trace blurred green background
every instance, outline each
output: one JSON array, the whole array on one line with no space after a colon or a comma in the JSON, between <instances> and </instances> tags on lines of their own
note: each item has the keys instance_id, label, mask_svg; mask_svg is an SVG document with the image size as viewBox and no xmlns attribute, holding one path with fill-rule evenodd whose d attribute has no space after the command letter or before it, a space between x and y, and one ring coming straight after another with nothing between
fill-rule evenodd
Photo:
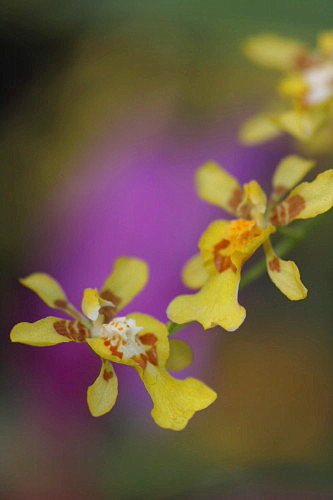
<instances>
[{"instance_id":1,"label":"blurred green background","mask_svg":"<svg viewBox=\"0 0 333 500\"><path fill-rule=\"evenodd\" d=\"M211 408L194 418L186 431L175 433L155 428L148 416L149 403L147 399L131 404L126 401L137 398L129 381L119 410L97 421L80 412L85 400L65 391L65 382L39 376L57 357L51 350L43 364L44 351L33 352L9 343L7 334L15 322L41 317L34 301L15 283L18 277L38 269L48 271L59 257L53 250L52 230L56 226L57 246L72 252L74 243L62 244L69 234L61 229L67 213L56 205L63 196L74 200L69 210L80 213L75 196L81 189L81 179L90 175L99 150L116 150L119 141L123 149L138 148L136 156L140 158L140 140L154 143L154 131L189 148L203 135L207 144L211 135L220 148L221 159L226 151L245 179L252 178L247 158L266 183L278 157L295 150L291 140L249 149L235 145L235 136L242 120L269 101L277 75L248 64L239 52L242 40L255 32L272 31L313 42L318 31L332 29L332 0L229 1L221 0L113 1L2 1L0 7L1 78L0 137L1 163L1 245L2 281L1 403L0 496L5 499L180 499L333 499L332 294L332 215L328 216L293 253L311 293L306 301L294 305L280 296L265 276L241 296L248 309L248 320L235 335L218 331L201 338L195 346L196 357L204 356L198 374L218 391L220 397ZM68 379L84 376L82 365L68 374ZM320 169L331 166L332 156L321 157ZM51 229L47 240L41 228L49 223ZM42 402L53 395L56 403L52 406ZM193 171L202 159L200 155L193 162ZM192 244L203 229L199 224ZM108 168L122 170L121 162ZM72 280L70 266L64 272ZM176 256L177 264L177 273L182 260ZM204 335L197 327L195 335Z\"/></svg>"}]
</instances>

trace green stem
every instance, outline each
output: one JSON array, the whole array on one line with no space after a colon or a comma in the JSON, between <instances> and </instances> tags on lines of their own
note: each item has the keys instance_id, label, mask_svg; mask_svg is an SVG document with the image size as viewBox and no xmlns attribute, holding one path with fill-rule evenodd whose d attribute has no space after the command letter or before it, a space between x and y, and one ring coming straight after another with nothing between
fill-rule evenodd
<instances>
[{"instance_id":1,"label":"green stem","mask_svg":"<svg viewBox=\"0 0 333 500\"><path fill-rule=\"evenodd\" d=\"M278 256L283 257L302 241L303 241L312 227L316 225L326 217L321 216L315 219L311 219L301 223L293 227L282 227L278 228L278 233L283 237L275 246L276 252ZM258 278L266 271L266 261L264 256L251 267L243 274L240 284L240 291ZM180 324L174 323L173 321L169 321L166 325L169 331L169 336L173 335L177 332L191 324L191 322Z\"/></svg>"}]
</instances>

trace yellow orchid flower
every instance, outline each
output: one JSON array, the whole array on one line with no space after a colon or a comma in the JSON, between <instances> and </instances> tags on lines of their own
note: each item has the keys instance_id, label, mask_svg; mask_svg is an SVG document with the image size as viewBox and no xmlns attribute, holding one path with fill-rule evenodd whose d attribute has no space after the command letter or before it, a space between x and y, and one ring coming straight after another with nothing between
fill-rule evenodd
<instances>
[{"instance_id":1,"label":"yellow orchid flower","mask_svg":"<svg viewBox=\"0 0 333 500\"><path fill-rule=\"evenodd\" d=\"M172 300L167 309L167 315L174 322L179 324L195 321L200 322L205 329L218 325L229 331L233 331L239 327L245 319L246 311L238 302L238 291L243 263L262 245L265 251L267 272L275 285L291 300L299 300L306 297L307 290L301 281L298 269L294 262L282 260L275 254L270 241L270 234L275 232L277 226L283 226L297 219L312 218L330 209L333 204L333 170L328 170L318 175L314 181L298 184L314 165L313 161L292 155L285 158L278 164L272 180L273 190L268 202L265 194L257 182L253 181L240 186L237 180L216 163L211 161L205 163L196 171L196 186L199 197L208 202L222 208L238 218L231 220L215 220L206 228L199 241L200 253L191 258L185 265L182 271L182 279L189 288L200 289L197 293L190 295L181 295Z\"/></svg>"},{"instance_id":2,"label":"yellow orchid flower","mask_svg":"<svg viewBox=\"0 0 333 500\"><path fill-rule=\"evenodd\" d=\"M143 382L153 402L152 417L159 426L175 430L183 429L195 412L204 409L216 399L216 393L202 382L193 378L179 380L171 376L166 369L166 364L169 360L170 348L167 327L162 323L149 315L137 313L118 317L118 310L129 303L135 295L141 291L148 279L148 269L145 262L136 258L119 257L115 262L112 273L108 276L100 290L88 288L83 291L82 307L83 315L70 303L60 285L53 278L43 273L35 273L21 280L21 283L38 294L40 298L50 306L61 310L71 316L72 320L50 316L33 323L19 323L11 330L10 337L12 341L37 346L49 346L71 341L84 342L101 358L101 369L97 378L87 391L87 402L91 414L96 417L104 414L111 410L115 403L118 391L118 381L111 362L125 364L134 368ZM175 351L170 369L184 368L184 360L191 357L189 349L179 341L175 345Z\"/></svg>"},{"instance_id":3,"label":"yellow orchid flower","mask_svg":"<svg viewBox=\"0 0 333 500\"><path fill-rule=\"evenodd\" d=\"M243 48L246 56L251 60L256 63L269 68L281 71L285 74L277 86L278 94L288 100L290 105L281 111L269 113L262 113L247 120L240 129L240 140L247 144L253 144L265 141L278 135L282 132L287 132L301 141L311 141L315 136L320 142L320 147L324 149L332 142L331 136L333 132L333 30L319 34L316 48L312 51L304 44L297 40L285 38L272 34L264 34L252 37L246 41Z\"/></svg>"}]
</instances>

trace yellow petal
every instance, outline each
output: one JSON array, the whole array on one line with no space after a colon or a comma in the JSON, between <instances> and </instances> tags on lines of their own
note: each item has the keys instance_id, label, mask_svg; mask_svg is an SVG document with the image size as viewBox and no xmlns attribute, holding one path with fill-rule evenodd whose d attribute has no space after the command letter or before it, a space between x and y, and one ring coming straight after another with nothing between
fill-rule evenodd
<instances>
[{"instance_id":1,"label":"yellow petal","mask_svg":"<svg viewBox=\"0 0 333 500\"><path fill-rule=\"evenodd\" d=\"M215 264L212 259L213 249L217 243L223 239L227 235L229 226L230 226L230 221L224 220L216 220L211 222L204 232L202 234L199 240L199 244L200 254L204 263L205 267L208 271L209 275L215 274L216 268Z\"/></svg>"},{"instance_id":2,"label":"yellow petal","mask_svg":"<svg viewBox=\"0 0 333 500\"><path fill-rule=\"evenodd\" d=\"M118 380L111 364L107 360L102 360L102 364L100 372L93 384L88 387L87 392L87 403L92 416L97 417L109 412L113 407L116 401L118 393Z\"/></svg>"},{"instance_id":3,"label":"yellow petal","mask_svg":"<svg viewBox=\"0 0 333 500\"><path fill-rule=\"evenodd\" d=\"M137 258L121 257L114 262L113 270L105 281L101 289L101 297L110 301L116 304L118 310L120 309L130 302L144 287L148 279L148 265L142 260Z\"/></svg>"},{"instance_id":4,"label":"yellow petal","mask_svg":"<svg viewBox=\"0 0 333 500\"><path fill-rule=\"evenodd\" d=\"M242 125L239 132L239 138L242 143L248 145L252 145L260 143L272 139L281 134L281 130L274 122L269 115L265 114L260 114L246 120Z\"/></svg>"},{"instance_id":5,"label":"yellow petal","mask_svg":"<svg viewBox=\"0 0 333 500\"><path fill-rule=\"evenodd\" d=\"M208 274L206 270L203 265L202 256L198 253L188 260L184 266L182 270L182 280L186 286L193 289L197 289L201 287L205 282L208 278Z\"/></svg>"},{"instance_id":6,"label":"yellow petal","mask_svg":"<svg viewBox=\"0 0 333 500\"><path fill-rule=\"evenodd\" d=\"M240 278L240 273L237 269L236 273L230 268L221 273L211 276L204 285L200 291L192 295L181 295L172 300L167 309L167 314L168 318L175 322L180 324L192 321L198 321L206 329L219 325L229 331L235 331L243 322L246 315L246 311L238 302L238 290Z\"/></svg>"},{"instance_id":7,"label":"yellow petal","mask_svg":"<svg viewBox=\"0 0 333 500\"><path fill-rule=\"evenodd\" d=\"M83 297L81 305L82 311L90 320L96 321L98 317L101 306L97 289L86 288L83 293Z\"/></svg>"},{"instance_id":8,"label":"yellow petal","mask_svg":"<svg viewBox=\"0 0 333 500\"><path fill-rule=\"evenodd\" d=\"M193 355L192 350L189 344L183 340L177 339L169 339L170 350L170 354L166 366L167 370L177 371L185 368L192 363Z\"/></svg>"},{"instance_id":9,"label":"yellow petal","mask_svg":"<svg viewBox=\"0 0 333 500\"><path fill-rule=\"evenodd\" d=\"M222 241L227 244L225 249L221 250L221 254L232 258L232 264L240 268L244 260L248 259L267 238L275 231L274 227L270 225L263 229L259 228L253 220L236 219L231 221L219 220L213 221L207 228L201 236L199 242L199 246L204 264L210 275L217 273L216 263L214 256L214 250Z\"/></svg>"},{"instance_id":10,"label":"yellow petal","mask_svg":"<svg viewBox=\"0 0 333 500\"><path fill-rule=\"evenodd\" d=\"M152 333L156 336L157 340L156 345L158 364L159 366L164 367L166 363L169 356L169 341L168 337L169 333L167 328L165 324L159 321L152 316L140 313L131 313L127 317L135 320L137 325L143 327L142 331L140 331L138 335L140 340L144 335Z\"/></svg>"},{"instance_id":11,"label":"yellow petal","mask_svg":"<svg viewBox=\"0 0 333 500\"><path fill-rule=\"evenodd\" d=\"M243 199L239 207L240 215L244 206L249 206L249 214L251 218L256 219L265 212L267 203L267 198L265 193L260 186L257 181L253 180L243 185L244 192Z\"/></svg>"},{"instance_id":12,"label":"yellow petal","mask_svg":"<svg viewBox=\"0 0 333 500\"><path fill-rule=\"evenodd\" d=\"M142 373L141 377L146 388L149 393L154 405L151 414L156 424L163 428L175 430L182 430L196 411L202 410L214 402L217 396L216 393L202 382L193 378L187 378L184 380L178 380L173 377L164 369L148 366L150 367Z\"/></svg>"},{"instance_id":13,"label":"yellow petal","mask_svg":"<svg viewBox=\"0 0 333 500\"><path fill-rule=\"evenodd\" d=\"M167 360L169 356L169 350L168 331L165 325L151 316L139 313L134 313L126 316L126 318L135 320L137 326L141 326L142 330L138 334L139 340L147 334L152 334L156 339L154 346L156 350L156 360L159 366L165 366ZM131 358L120 358L112 353L108 345L105 344L105 339L95 337L93 338L87 338L86 341L95 353L104 359L106 359L117 363L124 364L138 368L138 364L136 360Z\"/></svg>"},{"instance_id":14,"label":"yellow petal","mask_svg":"<svg viewBox=\"0 0 333 500\"><path fill-rule=\"evenodd\" d=\"M274 34L268 33L251 37L244 43L243 50L246 56L252 61L263 66L273 69L283 71L290 70L294 68L300 58L308 52L305 46L297 40L281 37Z\"/></svg>"},{"instance_id":15,"label":"yellow petal","mask_svg":"<svg viewBox=\"0 0 333 500\"><path fill-rule=\"evenodd\" d=\"M281 95L287 97L295 99L302 99L308 91L308 86L306 82L299 73L291 73L281 80L278 86L278 90Z\"/></svg>"},{"instance_id":16,"label":"yellow petal","mask_svg":"<svg viewBox=\"0 0 333 500\"><path fill-rule=\"evenodd\" d=\"M273 176L272 183L273 187L272 200L275 201L283 196L291 189L299 183L302 179L315 165L315 161L303 158L296 155L289 155L281 160L277 166Z\"/></svg>"},{"instance_id":17,"label":"yellow petal","mask_svg":"<svg viewBox=\"0 0 333 500\"><path fill-rule=\"evenodd\" d=\"M304 299L307 295L307 290L300 278L300 274L297 265L292 261L286 261L279 258L274 251L269 241L264 243L264 251L265 249L267 271L271 279L278 289L291 300L299 300Z\"/></svg>"},{"instance_id":18,"label":"yellow petal","mask_svg":"<svg viewBox=\"0 0 333 500\"><path fill-rule=\"evenodd\" d=\"M86 288L83 293L83 297L81 305L83 313L91 320L96 321L102 307L112 308L114 311L115 304L110 301L101 298L97 290L97 289Z\"/></svg>"},{"instance_id":19,"label":"yellow petal","mask_svg":"<svg viewBox=\"0 0 333 500\"><path fill-rule=\"evenodd\" d=\"M279 127L286 132L294 136L301 141L306 141L312 138L313 136L325 122L328 116L326 108L322 106L318 106L305 110L291 110L275 115L274 120Z\"/></svg>"},{"instance_id":20,"label":"yellow petal","mask_svg":"<svg viewBox=\"0 0 333 500\"><path fill-rule=\"evenodd\" d=\"M327 31L319 34L318 39L318 46L321 51L325 54L328 55L332 55L333 51L333 31Z\"/></svg>"},{"instance_id":21,"label":"yellow petal","mask_svg":"<svg viewBox=\"0 0 333 500\"><path fill-rule=\"evenodd\" d=\"M49 306L53 308L57 308L65 310L68 305L68 300L62 288L58 282L46 273L33 273L25 278L19 279L20 283L33 291Z\"/></svg>"},{"instance_id":22,"label":"yellow petal","mask_svg":"<svg viewBox=\"0 0 333 500\"><path fill-rule=\"evenodd\" d=\"M195 175L195 179L197 191L200 198L207 202L218 206L226 210L231 213L234 213L242 197L242 189L237 180L215 162L213 161L208 161L198 168Z\"/></svg>"},{"instance_id":23,"label":"yellow petal","mask_svg":"<svg viewBox=\"0 0 333 500\"><path fill-rule=\"evenodd\" d=\"M59 343L68 342L73 339L66 336L68 323L72 323L74 327L74 331L78 331L78 322L65 320L55 317L47 317L45 318L33 323L26 322L15 325L10 334L10 338L12 342L18 342L30 345L39 346L48 346L55 345ZM80 326L84 329L83 325Z\"/></svg>"},{"instance_id":24,"label":"yellow petal","mask_svg":"<svg viewBox=\"0 0 333 500\"><path fill-rule=\"evenodd\" d=\"M314 217L329 210L333 205L333 170L331 169L318 175L314 181L302 183L292 190L287 198L273 209L270 218L271 222L275 225L285 225L296 219L305 219Z\"/></svg>"}]
</instances>

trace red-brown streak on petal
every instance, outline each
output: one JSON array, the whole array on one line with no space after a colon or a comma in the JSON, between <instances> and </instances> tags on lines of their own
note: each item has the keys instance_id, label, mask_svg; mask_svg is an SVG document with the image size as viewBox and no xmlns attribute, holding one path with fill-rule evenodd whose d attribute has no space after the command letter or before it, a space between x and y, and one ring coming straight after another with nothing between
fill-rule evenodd
<instances>
[{"instance_id":1,"label":"red-brown streak on petal","mask_svg":"<svg viewBox=\"0 0 333 500\"><path fill-rule=\"evenodd\" d=\"M110 341L108 340L104 340L104 344L105 346L109 346L110 345Z\"/></svg>"},{"instance_id":2,"label":"red-brown streak on petal","mask_svg":"<svg viewBox=\"0 0 333 500\"><path fill-rule=\"evenodd\" d=\"M143 370L146 368L147 364L148 357L143 354L139 355L134 355L131 359L137 363Z\"/></svg>"},{"instance_id":3,"label":"red-brown streak on petal","mask_svg":"<svg viewBox=\"0 0 333 500\"><path fill-rule=\"evenodd\" d=\"M303 51L298 55L297 55L294 61L294 69L298 71L309 67L312 66L313 62L311 59L310 55L307 51Z\"/></svg>"},{"instance_id":4,"label":"red-brown streak on petal","mask_svg":"<svg viewBox=\"0 0 333 500\"><path fill-rule=\"evenodd\" d=\"M303 197L299 195L295 195L288 198L273 209L270 217L270 221L275 225L285 225L289 223L293 219L304 209L306 205L305 201Z\"/></svg>"},{"instance_id":5,"label":"red-brown streak on petal","mask_svg":"<svg viewBox=\"0 0 333 500\"><path fill-rule=\"evenodd\" d=\"M149 362L154 365L157 366L158 364L158 358L156 348L155 346L151 347L146 353L147 357Z\"/></svg>"},{"instance_id":6,"label":"red-brown streak on petal","mask_svg":"<svg viewBox=\"0 0 333 500\"><path fill-rule=\"evenodd\" d=\"M146 345L150 345L153 346L157 341L157 337L152 333L146 333L141 336L139 336L139 338L142 344Z\"/></svg>"},{"instance_id":7,"label":"red-brown streak on petal","mask_svg":"<svg viewBox=\"0 0 333 500\"><path fill-rule=\"evenodd\" d=\"M61 320L54 322L53 326L56 332L59 334L77 342L83 342L88 335L89 337L89 331L83 324L78 321L66 320Z\"/></svg>"},{"instance_id":8,"label":"red-brown streak on petal","mask_svg":"<svg viewBox=\"0 0 333 500\"><path fill-rule=\"evenodd\" d=\"M104 318L106 323L110 322L112 318L116 312L118 308L119 303L121 302L121 298L120 298L114 294L109 290L103 290L105 291L101 292L100 297L113 303L116 306L105 306L100 309L100 313L104 315Z\"/></svg>"},{"instance_id":9,"label":"red-brown streak on petal","mask_svg":"<svg viewBox=\"0 0 333 500\"><path fill-rule=\"evenodd\" d=\"M226 270L230 268L231 268L233 272L237 271L236 267L233 263L230 256L225 256L218 254L216 254L214 258L216 268L219 274Z\"/></svg>"},{"instance_id":10,"label":"red-brown streak on petal","mask_svg":"<svg viewBox=\"0 0 333 500\"><path fill-rule=\"evenodd\" d=\"M305 201L303 197L299 195L294 195L286 200L286 204L288 204L289 214L288 222L289 221L294 218L305 208L306 204Z\"/></svg>"},{"instance_id":11,"label":"red-brown streak on petal","mask_svg":"<svg viewBox=\"0 0 333 500\"><path fill-rule=\"evenodd\" d=\"M279 186L274 187L273 193L278 196L282 195L283 193L287 191L287 188L286 187L282 185L277 185Z\"/></svg>"},{"instance_id":12,"label":"red-brown streak on petal","mask_svg":"<svg viewBox=\"0 0 333 500\"><path fill-rule=\"evenodd\" d=\"M226 239L222 239L221 241L214 246L214 251L217 252L218 250L225 249L230 243L230 241Z\"/></svg>"},{"instance_id":13,"label":"red-brown streak on petal","mask_svg":"<svg viewBox=\"0 0 333 500\"><path fill-rule=\"evenodd\" d=\"M278 258L279 257L274 256L268 263L269 268L271 271L280 272L280 262Z\"/></svg>"},{"instance_id":14,"label":"red-brown streak on petal","mask_svg":"<svg viewBox=\"0 0 333 500\"><path fill-rule=\"evenodd\" d=\"M272 210L270 217L270 222L276 226L280 225L284 225L287 223L286 210L285 202L282 202Z\"/></svg>"},{"instance_id":15,"label":"red-brown streak on petal","mask_svg":"<svg viewBox=\"0 0 333 500\"><path fill-rule=\"evenodd\" d=\"M105 381L107 381L113 377L113 372L109 370L105 369L104 369L103 373L103 377Z\"/></svg>"},{"instance_id":16,"label":"red-brown streak on petal","mask_svg":"<svg viewBox=\"0 0 333 500\"><path fill-rule=\"evenodd\" d=\"M66 309L68 305L68 302L66 300L60 299L58 299L54 301L54 304L57 308Z\"/></svg>"},{"instance_id":17,"label":"red-brown streak on petal","mask_svg":"<svg viewBox=\"0 0 333 500\"><path fill-rule=\"evenodd\" d=\"M240 188L236 188L233 192L227 203L230 208L234 211L236 211L238 206L240 203L242 199L243 193L241 189Z\"/></svg>"},{"instance_id":18,"label":"red-brown streak on petal","mask_svg":"<svg viewBox=\"0 0 333 500\"><path fill-rule=\"evenodd\" d=\"M123 353L118 351L118 347L117 345L115 346L110 345L109 348L111 353L115 356L120 358L121 360L123 357Z\"/></svg>"},{"instance_id":19,"label":"red-brown streak on petal","mask_svg":"<svg viewBox=\"0 0 333 500\"><path fill-rule=\"evenodd\" d=\"M247 204L245 204L239 209L240 213L243 218L248 218L250 211L250 206L247 202Z\"/></svg>"}]
</instances>

